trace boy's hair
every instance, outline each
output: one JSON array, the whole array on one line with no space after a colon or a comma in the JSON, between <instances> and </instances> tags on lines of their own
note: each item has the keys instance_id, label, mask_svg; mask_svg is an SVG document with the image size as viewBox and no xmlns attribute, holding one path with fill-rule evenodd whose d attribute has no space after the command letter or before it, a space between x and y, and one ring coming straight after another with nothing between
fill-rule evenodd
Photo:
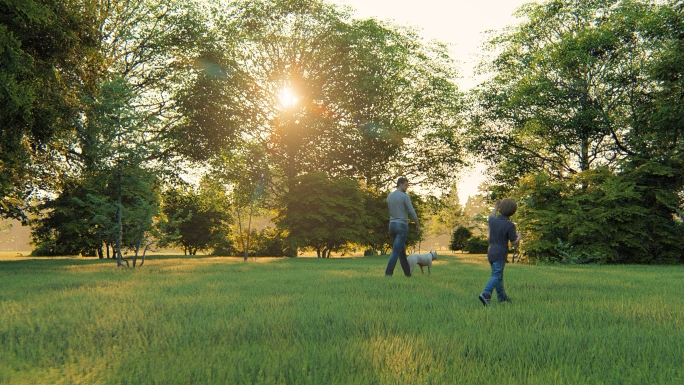
<instances>
[{"instance_id":1,"label":"boy's hair","mask_svg":"<svg viewBox=\"0 0 684 385\"><path fill-rule=\"evenodd\" d=\"M399 179L398 177L397 184L397 188L400 185L404 184L404 183L408 182L408 179L404 177L400 177Z\"/></svg>"},{"instance_id":2,"label":"boy's hair","mask_svg":"<svg viewBox=\"0 0 684 385\"><path fill-rule=\"evenodd\" d=\"M515 214L517 210L517 205L516 203L513 199L507 198L503 200L502 200L499 207L499 210L502 215L509 217Z\"/></svg>"}]
</instances>

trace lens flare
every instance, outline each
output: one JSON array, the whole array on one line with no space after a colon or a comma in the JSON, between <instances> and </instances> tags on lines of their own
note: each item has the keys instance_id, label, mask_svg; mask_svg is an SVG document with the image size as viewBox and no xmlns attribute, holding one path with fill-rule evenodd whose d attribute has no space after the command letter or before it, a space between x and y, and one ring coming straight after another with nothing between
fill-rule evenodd
<instances>
[{"instance_id":1,"label":"lens flare","mask_svg":"<svg viewBox=\"0 0 684 385\"><path fill-rule=\"evenodd\" d=\"M281 104L283 107L288 108L295 106L299 100L293 92L289 87L284 87L280 92L278 96Z\"/></svg>"}]
</instances>

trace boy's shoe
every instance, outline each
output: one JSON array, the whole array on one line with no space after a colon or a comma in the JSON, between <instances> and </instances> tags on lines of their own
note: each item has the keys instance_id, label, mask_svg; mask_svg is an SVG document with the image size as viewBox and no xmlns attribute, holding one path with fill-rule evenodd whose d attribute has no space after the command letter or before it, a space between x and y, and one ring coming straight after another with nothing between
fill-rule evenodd
<instances>
[{"instance_id":1,"label":"boy's shoe","mask_svg":"<svg viewBox=\"0 0 684 385\"><path fill-rule=\"evenodd\" d=\"M499 299L499 302L502 303L506 302L508 303L512 303L512 301L511 297L507 296L501 299Z\"/></svg>"},{"instance_id":2,"label":"boy's shoe","mask_svg":"<svg viewBox=\"0 0 684 385\"><path fill-rule=\"evenodd\" d=\"M484 293L483 293L478 296L478 297L484 306L489 306L490 304L491 295L489 295L489 296Z\"/></svg>"}]
</instances>

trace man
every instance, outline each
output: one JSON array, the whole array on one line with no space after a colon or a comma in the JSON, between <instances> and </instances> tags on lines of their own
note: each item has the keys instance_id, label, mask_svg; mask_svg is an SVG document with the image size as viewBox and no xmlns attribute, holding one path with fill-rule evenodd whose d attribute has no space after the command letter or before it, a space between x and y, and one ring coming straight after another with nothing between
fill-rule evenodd
<instances>
[{"instance_id":1,"label":"man","mask_svg":"<svg viewBox=\"0 0 684 385\"><path fill-rule=\"evenodd\" d=\"M387 200L390 217L389 232L393 240L393 247L388 262L385 273L386 276L392 276L398 258L404 273L407 277L411 276L410 268L408 262L406 252L406 242L408 234L408 217L411 216L415 222L418 231L420 231L420 225L415 211L412 205L410 198L406 192L408 185L408 181L405 177L400 177L397 182L396 190L388 195Z\"/></svg>"}]
</instances>

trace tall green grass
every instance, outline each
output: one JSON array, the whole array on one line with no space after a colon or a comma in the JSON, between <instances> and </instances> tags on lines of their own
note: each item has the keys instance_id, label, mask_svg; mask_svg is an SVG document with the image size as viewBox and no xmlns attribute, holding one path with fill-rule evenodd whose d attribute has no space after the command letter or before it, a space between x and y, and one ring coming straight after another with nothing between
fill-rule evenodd
<instances>
[{"instance_id":1,"label":"tall green grass","mask_svg":"<svg viewBox=\"0 0 684 385\"><path fill-rule=\"evenodd\" d=\"M499 384L684 384L684 266L543 266L507 265L505 275L506 289L515 302L483 307L477 299L490 274L484 258L468 259L457 254L440 256L431 276L418 273L409 279L401 275L399 265L394 278L383 277L386 256L348 259L286 259L263 262L218 258L150 258L141 269L119 269L111 262L76 260L0 261L0 383L31 384Z\"/></svg>"}]
</instances>

